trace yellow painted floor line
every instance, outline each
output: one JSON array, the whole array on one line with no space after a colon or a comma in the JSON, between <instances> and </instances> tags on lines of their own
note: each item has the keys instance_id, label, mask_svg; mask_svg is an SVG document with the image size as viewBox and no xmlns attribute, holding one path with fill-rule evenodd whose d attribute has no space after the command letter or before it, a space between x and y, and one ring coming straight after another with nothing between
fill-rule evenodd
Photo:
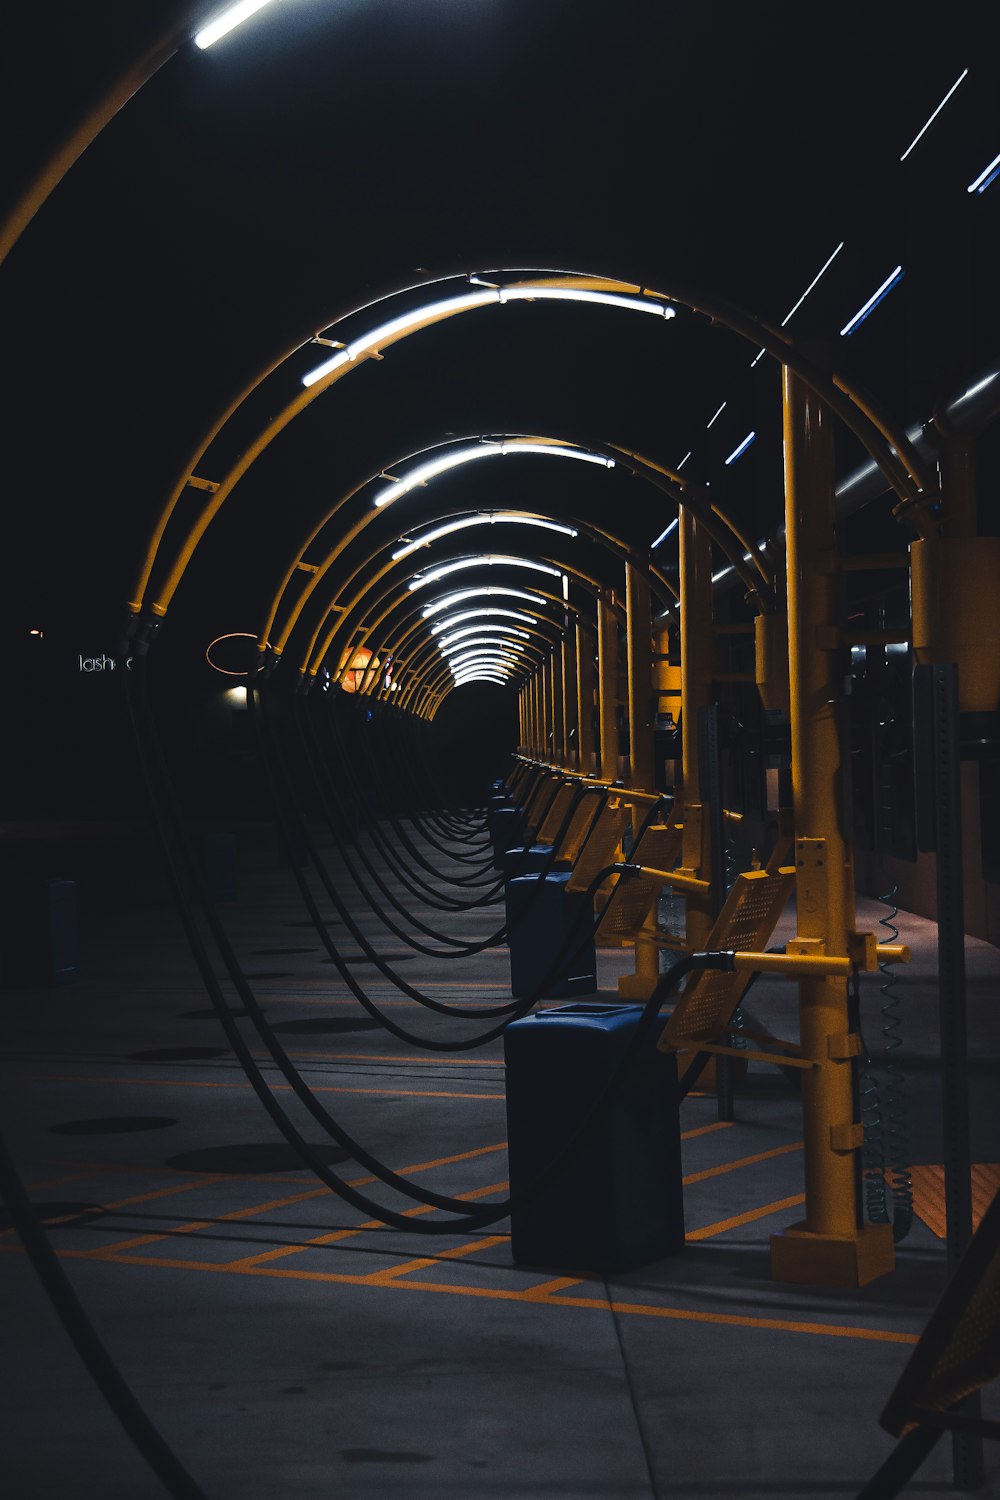
<instances>
[{"instance_id":1,"label":"yellow painted floor line","mask_svg":"<svg viewBox=\"0 0 1000 1500\"><path fill-rule=\"evenodd\" d=\"M682 1132L681 1139L688 1140L721 1130L733 1128L735 1121L716 1121L711 1123Z\"/></svg>"},{"instance_id":2,"label":"yellow painted floor line","mask_svg":"<svg viewBox=\"0 0 1000 1500\"><path fill-rule=\"evenodd\" d=\"M797 1141L718 1165L685 1176L682 1180L684 1187L767 1160L803 1149L803 1141Z\"/></svg>"},{"instance_id":3,"label":"yellow painted floor line","mask_svg":"<svg viewBox=\"0 0 1000 1500\"><path fill-rule=\"evenodd\" d=\"M246 1208L236 1210L208 1219L197 1220L176 1226L169 1232L148 1234L102 1245L87 1253L93 1259L102 1259L106 1251L122 1251L173 1238L177 1235L203 1230L221 1222L238 1221L299 1202L325 1196L335 1196L330 1188L322 1186ZM413 1175L445 1165L502 1150L506 1147L506 1141L498 1144L401 1168L397 1175ZM106 1206L110 1208L119 1208L131 1203L217 1182L243 1180L238 1176L222 1177L213 1175L206 1184L194 1183L164 1189ZM376 1177L368 1176L348 1182L348 1186L357 1188L379 1181ZM352 1230L338 1232L342 1235L356 1233Z\"/></svg>"},{"instance_id":4,"label":"yellow painted floor line","mask_svg":"<svg viewBox=\"0 0 1000 1500\"><path fill-rule=\"evenodd\" d=\"M147 1202L190 1191L206 1186L206 1182L196 1180L176 1183L117 1200L93 1205L95 1210L112 1211L124 1208L135 1204ZM69 1214L57 1219L48 1218L43 1221L50 1228L79 1217L75 1214ZM239 1180L231 1175L213 1175L210 1182L215 1183ZM14 1234L14 1229L3 1231L3 1234Z\"/></svg>"},{"instance_id":5,"label":"yellow painted floor line","mask_svg":"<svg viewBox=\"0 0 1000 1500\"><path fill-rule=\"evenodd\" d=\"M504 1059L467 1058L461 1057L382 1055L309 1051L295 1051L288 1054L292 1059L318 1059L339 1062L368 1061L402 1064L436 1065L440 1063L458 1066L477 1066L505 1068ZM259 1058L267 1058L270 1054L261 1052L253 1054Z\"/></svg>"},{"instance_id":6,"label":"yellow painted floor line","mask_svg":"<svg viewBox=\"0 0 1000 1500\"><path fill-rule=\"evenodd\" d=\"M796 1207L805 1202L805 1194L798 1194L766 1205L686 1233L686 1240L691 1241L700 1241L789 1208Z\"/></svg>"},{"instance_id":7,"label":"yellow painted floor line","mask_svg":"<svg viewBox=\"0 0 1000 1500\"><path fill-rule=\"evenodd\" d=\"M364 1279L365 1285L378 1284L435 1265L442 1261L460 1258L496 1245L509 1242L510 1235L498 1235L447 1249L434 1256L415 1259L367 1275Z\"/></svg>"},{"instance_id":8,"label":"yellow painted floor line","mask_svg":"<svg viewBox=\"0 0 1000 1500\"><path fill-rule=\"evenodd\" d=\"M540 1288L521 1290L390 1279L374 1282L361 1275L237 1263L222 1264L157 1257L133 1257L125 1254L108 1258L120 1264L153 1268L255 1276L364 1287L374 1290L419 1292L531 1303L552 1308L575 1308L712 1325L914 1345L920 1335L876 1328L709 1312L588 1297L568 1297L557 1294L539 1295ZM87 1252L60 1251L65 1258L83 1258Z\"/></svg>"},{"instance_id":9,"label":"yellow painted floor line","mask_svg":"<svg viewBox=\"0 0 1000 1500\"><path fill-rule=\"evenodd\" d=\"M136 1077L132 1078L101 1078L65 1075L40 1075L32 1081L38 1083L89 1083L113 1087L124 1086L194 1088L199 1089L247 1089L252 1086L246 1081L227 1081ZM320 1085L310 1086L313 1093L460 1099L467 1100L503 1100L505 1094L417 1090L393 1088L366 1088ZM291 1085L274 1083L270 1085L273 1092L291 1092Z\"/></svg>"},{"instance_id":10,"label":"yellow painted floor line","mask_svg":"<svg viewBox=\"0 0 1000 1500\"><path fill-rule=\"evenodd\" d=\"M229 1267L239 1270L249 1269L314 1248L326 1246L368 1231L382 1229L383 1221L372 1219L354 1227L335 1231L304 1241L300 1244L279 1247L226 1263ZM463 1201L472 1201L505 1190L508 1186L506 1180L483 1188L472 1190L456 1196ZM409 1218L421 1216L436 1210L430 1205L421 1205L404 1211L403 1216ZM462 1232L459 1225L456 1232Z\"/></svg>"}]
</instances>

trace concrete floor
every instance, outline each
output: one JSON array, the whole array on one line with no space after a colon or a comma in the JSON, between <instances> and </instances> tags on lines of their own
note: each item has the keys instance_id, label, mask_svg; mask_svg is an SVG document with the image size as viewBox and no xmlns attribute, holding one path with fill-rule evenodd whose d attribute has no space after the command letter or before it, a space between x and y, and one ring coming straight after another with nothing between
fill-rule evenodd
<instances>
[{"instance_id":1,"label":"concrete floor","mask_svg":"<svg viewBox=\"0 0 1000 1500\"><path fill-rule=\"evenodd\" d=\"M298 1165L251 1091L212 1012L164 886L136 830L93 830L80 870L80 978L66 987L3 990L3 1130L80 1299L139 1400L211 1500L359 1500L509 1497L519 1500L854 1495L894 1445L876 1419L946 1281L943 1240L918 1217L890 1275L859 1291L793 1287L769 1279L768 1236L800 1216L802 1171L800 1098L779 1073L755 1065L737 1093L735 1122L720 1124L713 1096L690 1097L682 1106L685 1252L609 1279L563 1265L533 1270L513 1264L505 1224L436 1239L370 1224ZM507 1176L502 1041L458 1055L421 1052L372 1025L326 959L289 876L258 850L241 861L239 900L219 908L269 1018L323 1104L389 1165L451 1195L503 1196ZM0 1233L3 1321L0 1411L4 1500L158 1500L163 1494L83 1370L12 1231ZM934 927L903 912L897 923L915 958L899 981L914 1163L941 1162ZM973 1159L1000 1164L995 1078L1000 1047L1000 951L968 940ZM510 998L506 949L448 962L414 954L383 932L376 940L409 982L438 998L483 1006ZM428 1036L475 1035L477 1023L437 1018L405 998L365 963L356 970L386 1015ZM754 986L752 1012L783 1035L795 1034L795 988L779 979ZM953 1466L946 1437L904 1493L948 1494ZM474 937L494 928L496 910L454 916L423 911L447 932ZM599 998L611 998L630 953L599 951ZM310 1141L334 1151L280 1080L275 1092ZM871 1046L880 1035L878 982L864 980L863 1025ZM987 1444L987 1497L1000 1496L1000 1446ZM71 870L80 832L63 831L62 851ZM884 909L861 900L860 925L874 926ZM410 1207L400 1196L376 1186L377 1201ZM996 1391L987 1389L986 1414L1000 1416Z\"/></svg>"}]
</instances>

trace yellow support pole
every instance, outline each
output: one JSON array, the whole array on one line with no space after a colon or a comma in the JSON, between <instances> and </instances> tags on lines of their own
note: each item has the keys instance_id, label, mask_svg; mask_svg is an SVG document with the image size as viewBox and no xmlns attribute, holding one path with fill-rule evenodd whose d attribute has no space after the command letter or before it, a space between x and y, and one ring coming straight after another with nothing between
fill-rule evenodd
<instances>
[{"instance_id":1,"label":"yellow support pole","mask_svg":"<svg viewBox=\"0 0 1000 1500\"><path fill-rule=\"evenodd\" d=\"M631 564L626 564L627 687L629 727L629 786L652 791L654 778L653 760L652 689L652 632L649 585L646 576ZM634 973L618 977L618 992L621 999L644 1000L650 998L659 980L659 948L656 943L657 918L655 910L646 920L643 931L635 940L635 968ZM642 814L638 806L633 804L632 824L635 829Z\"/></svg>"},{"instance_id":2,"label":"yellow support pole","mask_svg":"<svg viewBox=\"0 0 1000 1500\"><path fill-rule=\"evenodd\" d=\"M551 737L551 726L552 718L551 707L552 703L551 684L551 655L543 663L541 677L541 758L545 761L550 761L554 759L554 752Z\"/></svg>"},{"instance_id":3,"label":"yellow support pole","mask_svg":"<svg viewBox=\"0 0 1000 1500\"><path fill-rule=\"evenodd\" d=\"M594 696L594 668L593 649L589 634L579 621L576 627L577 713L578 768L581 774L588 775L594 768L594 727L593 718Z\"/></svg>"},{"instance_id":4,"label":"yellow support pole","mask_svg":"<svg viewBox=\"0 0 1000 1500\"><path fill-rule=\"evenodd\" d=\"M838 690L833 416L787 367L784 371L783 406L792 775L795 824L797 938L786 946L790 954L845 957L856 951L853 860L840 799L843 771L836 701ZM801 1053L817 1063L802 1079L806 1218L771 1238L771 1266L774 1279L813 1285L861 1286L892 1270L895 1261L891 1225L863 1225L856 1169L864 1132L856 1116L852 1070L857 1044L852 1029L846 976L830 975L799 979Z\"/></svg>"},{"instance_id":5,"label":"yellow support pole","mask_svg":"<svg viewBox=\"0 0 1000 1500\"><path fill-rule=\"evenodd\" d=\"M649 582L645 574L631 564L626 564L627 676L629 731L629 781L631 786L653 791L654 776L653 759L652 686L652 632Z\"/></svg>"},{"instance_id":6,"label":"yellow support pole","mask_svg":"<svg viewBox=\"0 0 1000 1500\"><path fill-rule=\"evenodd\" d=\"M698 712L710 704L712 696L712 648L713 612L711 542L706 532L700 527L692 511L685 507L680 511L679 548L681 679L682 803L684 824L681 871L710 883L712 878L708 810L702 806L699 763ZM688 949L702 949L715 920L709 896L692 893L687 896L685 938Z\"/></svg>"},{"instance_id":7,"label":"yellow support pole","mask_svg":"<svg viewBox=\"0 0 1000 1500\"><path fill-rule=\"evenodd\" d=\"M602 779L613 782L618 778L617 680L618 674L618 631L616 614L609 598L602 595L598 603L598 660L599 696L600 772Z\"/></svg>"},{"instance_id":8,"label":"yellow support pole","mask_svg":"<svg viewBox=\"0 0 1000 1500\"><path fill-rule=\"evenodd\" d=\"M549 658L549 667L551 690L552 761L558 765L564 765L566 761L564 738L563 680L561 656L556 648Z\"/></svg>"},{"instance_id":9,"label":"yellow support pole","mask_svg":"<svg viewBox=\"0 0 1000 1500\"><path fill-rule=\"evenodd\" d=\"M575 645L568 617L561 645L561 659L564 761L567 769L580 769L578 754L578 719L577 676L575 658Z\"/></svg>"}]
</instances>

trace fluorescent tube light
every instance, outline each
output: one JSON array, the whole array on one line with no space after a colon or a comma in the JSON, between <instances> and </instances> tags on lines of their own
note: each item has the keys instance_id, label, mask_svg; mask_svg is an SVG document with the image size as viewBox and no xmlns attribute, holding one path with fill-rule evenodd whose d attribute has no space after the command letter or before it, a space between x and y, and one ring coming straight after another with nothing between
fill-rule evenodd
<instances>
[{"instance_id":1,"label":"fluorescent tube light","mask_svg":"<svg viewBox=\"0 0 1000 1500\"><path fill-rule=\"evenodd\" d=\"M457 560L440 566L421 576L414 578L408 585L409 592L415 591L463 569L482 566L506 566L523 568L544 573L554 577L562 577L561 570L533 560L496 554L485 554L480 556Z\"/></svg>"},{"instance_id":2,"label":"fluorescent tube light","mask_svg":"<svg viewBox=\"0 0 1000 1500\"><path fill-rule=\"evenodd\" d=\"M537 617L520 611L494 607L490 608L461 611L431 627L432 635L439 635L468 620L479 620L485 617L503 617L531 624L537 623Z\"/></svg>"},{"instance_id":3,"label":"fluorescent tube light","mask_svg":"<svg viewBox=\"0 0 1000 1500\"><path fill-rule=\"evenodd\" d=\"M578 534L577 529L540 518L521 516L504 512L486 512L447 523L414 539L392 554L392 560L397 561L443 537L461 530L480 525L507 524L534 526L575 538Z\"/></svg>"},{"instance_id":4,"label":"fluorescent tube light","mask_svg":"<svg viewBox=\"0 0 1000 1500\"><path fill-rule=\"evenodd\" d=\"M514 301L557 300L600 304L651 313L668 320L676 316L676 309L663 302L570 287L492 287L424 305L395 318L348 344L346 348L301 378L307 388L346 363L354 361L362 354L377 350L380 344L446 316L492 304L502 305Z\"/></svg>"},{"instance_id":5,"label":"fluorescent tube light","mask_svg":"<svg viewBox=\"0 0 1000 1500\"><path fill-rule=\"evenodd\" d=\"M967 188L967 193L980 193L984 192L1000 172L1000 153L993 160Z\"/></svg>"},{"instance_id":6,"label":"fluorescent tube light","mask_svg":"<svg viewBox=\"0 0 1000 1500\"><path fill-rule=\"evenodd\" d=\"M799 308L843 248L845 243L841 241L809 285L788 313L783 318L780 326L784 327Z\"/></svg>"},{"instance_id":7,"label":"fluorescent tube light","mask_svg":"<svg viewBox=\"0 0 1000 1500\"><path fill-rule=\"evenodd\" d=\"M894 286L902 279L904 273L901 266L897 266L877 290L840 331L841 336L848 336L860 326Z\"/></svg>"},{"instance_id":8,"label":"fluorescent tube light","mask_svg":"<svg viewBox=\"0 0 1000 1500\"><path fill-rule=\"evenodd\" d=\"M672 534L675 529L679 526L679 516L674 518L664 530L651 545L651 550L655 550L666 538Z\"/></svg>"},{"instance_id":9,"label":"fluorescent tube light","mask_svg":"<svg viewBox=\"0 0 1000 1500\"><path fill-rule=\"evenodd\" d=\"M727 405L727 401L724 401L707 424L705 428L709 428L713 425Z\"/></svg>"},{"instance_id":10,"label":"fluorescent tube light","mask_svg":"<svg viewBox=\"0 0 1000 1500\"><path fill-rule=\"evenodd\" d=\"M454 630L449 634L440 636L438 643L439 647L444 650L460 640L471 636L478 637L487 631L492 638L531 640L528 632L509 626L498 624L478 624L467 626Z\"/></svg>"},{"instance_id":11,"label":"fluorescent tube light","mask_svg":"<svg viewBox=\"0 0 1000 1500\"><path fill-rule=\"evenodd\" d=\"M968 67L961 74L929 117L899 159L900 162L904 161L968 74Z\"/></svg>"},{"instance_id":12,"label":"fluorescent tube light","mask_svg":"<svg viewBox=\"0 0 1000 1500\"><path fill-rule=\"evenodd\" d=\"M755 440L756 435L755 431L751 431L731 454L724 460L725 466L729 466L739 458Z\"/></svg>"},{"instance_id":13,"label":"fluorescent tube light","mask_svg":"<svg viewBox=\"0 0 1000 1500\"><path fill-rule=\"evenodd\" d=\"M214 20L194 34L193 39L197 47L203 50L207 48L265 6L271 0L239 0L239 3L230 6Z\"/></svg>"},{"instance_id":14,"label":"fluorescent tube light","mask_svg":"<svg viewBox=\"0 0 1000 1500\"><path fill-rule=\"evenodd\" d=\"M480 597L493 597L498 596L513 597L527 601L536 606L546 601L538 594L510 587L491 585L456 591L437 600L423 609L422 618L427 619L456 604Z\"/></svg>"}]
</instances>

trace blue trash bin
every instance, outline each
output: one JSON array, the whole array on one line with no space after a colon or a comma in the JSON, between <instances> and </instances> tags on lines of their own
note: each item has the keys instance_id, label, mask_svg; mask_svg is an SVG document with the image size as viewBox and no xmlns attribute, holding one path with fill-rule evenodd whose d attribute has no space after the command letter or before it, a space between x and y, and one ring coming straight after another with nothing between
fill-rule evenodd
<instances>
[{"instance_id":1,"label":"blue trash bin","mask_svg":"<svg viewBox=\"0 0 1000 1500\"><path fill-rule=\"evenodd\" d=\"M571 871L564 871L538 875L515 876L507 881L505 905L511 972L511 992L514 997L563 998L593 993L597 987L597 966L592 899L584 892L567 891ZM553 977L539 989L558 959L560 963Z\"/></svg>"},{"instance_id":2,"label":"blue trash bin","mask_svg":"<svg viewBox=\"0 0 1000 1500\"><path fill-rule=\"evenodd\" d=\"M512 1256L520 1264L590 1271L623 1271L680 1253L684 1245L683 1193L676 1060L657 1050L655 1029L627 1074L608 1111L565 1169L532 1201L511 1213ZM515 1197L571 1139L624 1053L643 1009L640 1005L578 1004L560 1007L513 1022L505 1032L508 1145L511 1195Z\"/></svg>"},{"instance_id":3,"label":"blue trash bin","mask_svg":"<svg viewBox=\"0 0 1000 1500\"><path fill-rule=\"evenodd\" d=\"M504 854L506 850L524 842L529 832L525 824L523 809L511 805L496 808L493 813L490 826L494 858L494 868L502 870Z\"/></svg>"}]
</instances>

